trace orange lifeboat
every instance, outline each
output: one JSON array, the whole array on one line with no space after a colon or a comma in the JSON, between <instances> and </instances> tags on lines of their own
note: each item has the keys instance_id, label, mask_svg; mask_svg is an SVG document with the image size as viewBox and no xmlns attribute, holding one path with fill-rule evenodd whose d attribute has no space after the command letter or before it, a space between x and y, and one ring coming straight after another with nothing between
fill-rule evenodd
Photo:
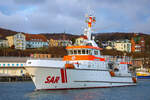
<instances>
[{"instance_id":1,"label":"orange lifeboat","mask_svg":"<svg viewBox=\"0 0 150 100\"><path fill-rule=\"evenodd\" d=\"M75 68L73 64L65 64L65 68L70 69L74 69Z\"/></svg>"}]
</instances>

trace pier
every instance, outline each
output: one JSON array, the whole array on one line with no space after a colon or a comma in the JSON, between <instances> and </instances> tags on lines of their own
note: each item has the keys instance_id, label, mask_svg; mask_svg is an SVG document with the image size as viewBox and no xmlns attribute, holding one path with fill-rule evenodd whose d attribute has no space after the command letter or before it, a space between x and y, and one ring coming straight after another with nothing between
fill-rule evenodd
<instances>
[{"instance_id":1,"label":"pier","mask_svg":"<svg viewBox=\"0 0 150 100\"><path fill-rule=\"evenodd\" d=\"M31 79L29 75L25 69L24 67L25 65L26 60L30 58L24 57L0 57L0 82L9 82L24 81L31 81Z\"/></svg>"},{"instance_id":2,"label":"pier","mask_svg":"<svg viewBox=\"0 0 150 100\"><path fill-rule=\"evenodd\" d=\"M24 67L25 67L25 62L26 64L27 59L31 59L31 57L0 57L0 82L9 82L24 81L31 81L31 77L30 77L28 72L26 71ZM61 58L44 58L46 59L61 60L63 59ZM36 57L36 59L40 59L40 57ZM44 59L43 56L42 59ZM33 57L32 59L34 59Z\"/></svg>"}]
</instances>

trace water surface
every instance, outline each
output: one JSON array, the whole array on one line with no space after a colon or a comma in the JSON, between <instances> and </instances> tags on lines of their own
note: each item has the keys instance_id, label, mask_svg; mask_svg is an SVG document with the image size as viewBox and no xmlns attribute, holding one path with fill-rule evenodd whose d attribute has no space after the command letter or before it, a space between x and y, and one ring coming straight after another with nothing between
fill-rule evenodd
<instances>
[{"instance_id":1,"label":"water surface","mask_svg":"<svg viewBox=\"0 0 150 100\"><path fill-rule=\"evenodd\" d=\"M137 86L123 87L104 88L86 89L65 90L56 90L40 91L36 91L34 90L35 88L34 84L31 82L22 82L4 83L0 83L0 100L150 100L150 78L148 81L148 79L146 80L139 80L139 84L138 82Z\"/></svg>"}]
</instances>

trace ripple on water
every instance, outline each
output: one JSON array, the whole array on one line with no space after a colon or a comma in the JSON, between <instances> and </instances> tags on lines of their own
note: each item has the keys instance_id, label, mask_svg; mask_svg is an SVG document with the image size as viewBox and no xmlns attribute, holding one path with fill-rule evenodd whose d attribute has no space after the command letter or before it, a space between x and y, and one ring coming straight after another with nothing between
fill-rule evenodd
<instances>
[{"instance_id":1,"label":"ripple on water","mask_svg":"<svg viewBox=\"0 0 150 100\"><path fill-rule=\"evenodd\" d=\"M35 88L33 83L31 82L23 82L5 83L0 83L0 100L150 100L150 94L149 96L150 90L150 80L139 80L139 84L138 82L137 86L123 87L106 88L88 89L84 89L66 90L58 90L40 91L34 91Z\"/></svg>"}]
</instances>

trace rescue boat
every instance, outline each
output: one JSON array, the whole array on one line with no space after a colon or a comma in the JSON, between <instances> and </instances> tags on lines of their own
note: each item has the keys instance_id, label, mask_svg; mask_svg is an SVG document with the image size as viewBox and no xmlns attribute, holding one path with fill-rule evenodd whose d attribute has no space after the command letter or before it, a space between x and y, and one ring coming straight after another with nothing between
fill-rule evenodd
<instances>
[{"instance_id":1,"label":"rescue boat","mask_svg":"<svg viewBox=\"0 0 150 100\"><path fill-rule=\"evenodd\" d=\"M138 79L150 79L150 73L149 69L141 67L142 68L138 68L136 71L136 75Z\"/></svg>"},{"instance_id":2,"label":"rescue boat","mask_svg":"<svg viewBox=\"0 0 150 100\"><path fill-rule=\"evenodd\" d=\"M87 23L87 27L85 28L84 35L87 39L83 41L83 43L79 45L74 45L66 47L67 51L68 51L68 55L64 56L63 60L55 60L35 59L29 59L27 60L25 69L29 72L37 90L43 90L41 89L48 90L67 89L96 88L112 87L129 86L136 85L136 79L129 70L128 68L128 64L129 63L116 61L116 62L111 61L111 62L106 60L101 54L101 48L99 48L95 41L91 39L92 26L95 22L95 17L90 15L89 14L86 21Z\"/></svg>"}]
</instances>

